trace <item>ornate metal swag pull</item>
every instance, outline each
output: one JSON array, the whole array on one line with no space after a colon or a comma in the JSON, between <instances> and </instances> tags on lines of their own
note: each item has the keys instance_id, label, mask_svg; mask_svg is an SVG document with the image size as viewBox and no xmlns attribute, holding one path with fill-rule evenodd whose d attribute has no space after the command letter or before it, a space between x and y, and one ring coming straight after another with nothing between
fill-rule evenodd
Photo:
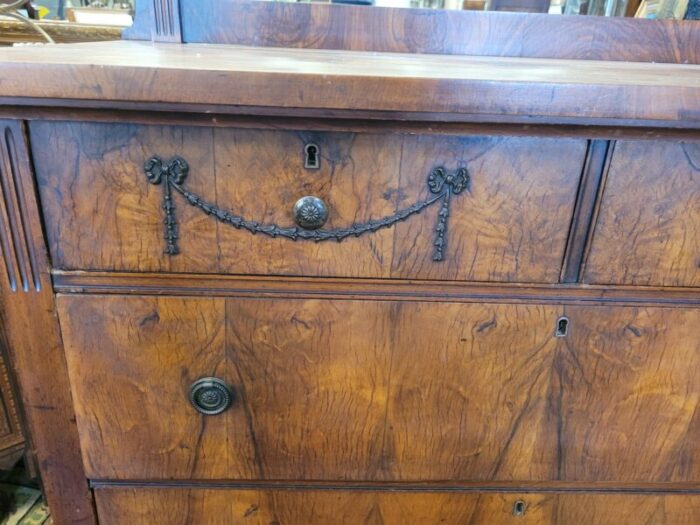
<instances>
[{"instance_id":1,"label":"ornate metal swag pull","mask_svg":"<svg viewBox=\"0 0 700 525\"><path fill-rule=\"evenodd\" d=\"M273 224L262 224L221 209L186 189L184 183L190 169L186 161L176 156L166 163L155 155L145 162L144 168L148 181L155 185L164 185L163 201L166 249L165 253L169 255L179 254L177 223L172 195L173 189L184 197L187 203L214 217L221 222L254 234L260 233L272 237L281 237L293 240L308 240L317 242L329 240L342 241L351 236L358 237L366 233L389 227L416 214L438 201L442 202L435 233L433 261L442 261L445 254L447 226L451 196L459 194L469 186L470 177L466 168L462 167L453 172L449 172L443 167L434 168L428 176L427 181L431 196L393 214L379 219L374 219L345 228L325 229L311 229L295 226L283 227ZM309 210L301 210L305 217Z\"/></svg>"}]
</instances>

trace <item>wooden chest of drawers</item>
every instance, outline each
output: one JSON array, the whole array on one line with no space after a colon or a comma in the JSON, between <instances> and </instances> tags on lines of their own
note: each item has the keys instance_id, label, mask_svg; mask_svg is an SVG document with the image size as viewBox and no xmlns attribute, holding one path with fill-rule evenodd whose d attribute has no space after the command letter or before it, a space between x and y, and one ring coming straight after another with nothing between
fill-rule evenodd
<instances>
[{"instance_id":1,"label":"wooden chest of drawers","mask_svg":"<svg viewBox=\"0 0 700 525\"><path fill-rule=\"evenodd\" d=\"M700 66L699 45L698 26L499 15L440 13L237 2L225 5L239 16L227 32L213 19L196 22L214 4L180 0L177 20L156 8L155 39L191 44L120 42L85 47L19 49L0 52L2 304L46 491L58 523L145 524L637 524L696 524L700 520ZM579 24L605 34L605 45L545 52L540 32L576 33ZM462 40L462 27L518 28L528 59L499 42ZM682 34L684 44L669 56L661 45L627 56L622 50L645 34L667 43ZM377 27L403 28L390 37L356 36L369 21ZM300 25L279 28L280 16ZM428 35L445 33L439 44Z\"/></svg>"}]
</instances>

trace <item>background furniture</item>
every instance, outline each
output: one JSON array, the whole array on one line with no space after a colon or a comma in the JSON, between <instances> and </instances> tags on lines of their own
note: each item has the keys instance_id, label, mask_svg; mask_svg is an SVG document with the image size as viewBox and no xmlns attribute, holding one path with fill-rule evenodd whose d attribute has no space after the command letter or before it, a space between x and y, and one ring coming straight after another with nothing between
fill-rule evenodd
<instances>
[{"instance_id":1,"label":"background furniture","mask_svg":"<svg viewBox=\"0 0 700 525\"><path fill-rule=\"evenodd\" d=\"M74 24L58 21L36 21L38 25L51 36L56 43L86 42L93 41L116 40L120 39L123 28L110 26L79 24ZM44 37L29 26L19 21L0 17L0 45L11 45L15 43L45 43Z\"/></svg>"},{"instance_id":2,"label":"background furniture","mask_svg":"<svg viewBox=\"0 0 700 525\"><path fill-rule=\"evenodd\" d=\"M26 2L22 2L17 5L17 9L25 11L27 16L32 19L37 19L38 15L31 2L28 0ZM15 0L0 0L0 6L7 6L11 4L16 4Z\"/></svg>"},{"instance_id":3,"label":"background furniture","mask_svg":"<svg viewBox=\"0 0 700 525\"><path fill-rule=\"evenodd\" d=\"M16 391L14 376L10 368L10 363L6 345L0 333L0 464L0 470L10 470L27 451L27 442L24 436L20 414L21 412Z\"/></svg>"},{"instance_id":4,"label":"background furniture","mask_svg":"<svg viewBox=\"0 0 700 525\"><path fill-rule=\"evenodd\" d=\"M538 15L386 9L346 6L180 0L153 3L126 36L155 39L0 50L0 188L0 230L2 307L47 495L57 523L247 523L485 523L695 524L700 516L700 294L698 178L700 171L700 27L696 24Z\"/></svg>"}]
</instances>

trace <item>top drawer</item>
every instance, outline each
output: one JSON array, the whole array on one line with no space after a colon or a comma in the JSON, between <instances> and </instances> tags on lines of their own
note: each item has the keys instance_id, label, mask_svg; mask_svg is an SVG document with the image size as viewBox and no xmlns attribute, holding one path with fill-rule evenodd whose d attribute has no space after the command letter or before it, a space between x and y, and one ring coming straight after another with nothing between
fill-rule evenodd
<instances>
[{"instance_id":1,"label":"top drawer","mask_svg":"<svg viewBox=\"0 0 700 525\"><path fill-rule=\"evenodd\" d=\"M53 264L61 269L398 278L551 283L558 280L586 147L586 140L502 137L469 137L381 133L307 132L246 129L84 123L32 122L29 127ZM307 146L315 147L319 167L305 167ZM322 216L324 205L328 215L324 225L315 230L308 226ZM293 206L304 196L318 197L295 211ZM176 169L172 162L177 156L185 161L188 170ZM150 163L150 182L143 166L152 156L162 160Z\"/></svg>"}]
</instances>

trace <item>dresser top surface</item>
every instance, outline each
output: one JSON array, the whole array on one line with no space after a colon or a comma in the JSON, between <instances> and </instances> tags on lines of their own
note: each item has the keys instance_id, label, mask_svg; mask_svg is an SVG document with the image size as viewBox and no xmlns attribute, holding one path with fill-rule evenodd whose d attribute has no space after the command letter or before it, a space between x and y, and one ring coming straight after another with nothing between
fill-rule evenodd
<instances>
[{"instance_id":1,"label":"dresser top surface","mask_svg":"<svg viewBox=\"0 0 700 525\"><path fill-rule=\"evenodd\" d=\"M546 118L554 117L671 120L682 121L694 128L700 120L700 66L688 65L548 59L406 54L306 49L290 49L198 44L156 44L148 42L116 41L108 42L0 49L0 104L24 103L38 105L32 99L185 104L200 104L350 110L517 115Z\"/></svg>"},{"instance_id":2,"label":"dresser top surface","mask_svg":"<svg viewBox=\"0 0 700 525\"><path fill-rule=\"evenodd\" d=\"M133 41L109 41L105 42L38 46L0 49L0 62L3 66L16 64L37 65L53 64L87 68L92 67L166 69L188 72L208 71L282 74L287 75L315 75L396 78L474 80L502 82L555 83L692 87L700 88L700 65L690 65L551 59L364 52L356 51L257 47L202 44L163 44Z\"/></svg>"}]
</instances>

